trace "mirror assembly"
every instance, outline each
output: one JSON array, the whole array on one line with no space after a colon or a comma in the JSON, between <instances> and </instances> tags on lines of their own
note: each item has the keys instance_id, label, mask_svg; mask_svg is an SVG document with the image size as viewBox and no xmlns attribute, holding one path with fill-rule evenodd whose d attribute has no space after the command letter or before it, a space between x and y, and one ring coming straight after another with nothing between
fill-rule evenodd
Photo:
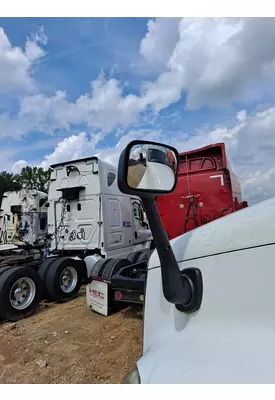
<instances>
[{"instance_id":1,"label":"mirror assembly","mask_svg":"<svg viewBox=\"0 0 275 400\"><path fill-rule=\"evenodd\" d=\"M176 305L181 305L177 309L184 312L194 312L200 307L202 295L202 281L200 271L195 268L189 269L181 272L172 249L155 204L154 197L159 194L168 193L173 191L177 183L179 158L177 150L173 147L154 142L136 140L129 143L120 156L118 168L118 186L121 192L131 195L139 196L143 203L160 260L163 292L165 299L169 302Z\"/></svg>"}]
</instances>

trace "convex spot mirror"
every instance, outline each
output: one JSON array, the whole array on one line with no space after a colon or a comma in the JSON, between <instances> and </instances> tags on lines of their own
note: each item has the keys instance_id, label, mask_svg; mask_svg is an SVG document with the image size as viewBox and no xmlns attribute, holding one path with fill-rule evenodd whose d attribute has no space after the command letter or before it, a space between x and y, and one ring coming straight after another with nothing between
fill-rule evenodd
<instances>
[{"instance_id":1,"label":"convex spot mirror","mask_svg":"<svg viewBox=\"0 0 275 400\"><path fill-rule=\"evenodd\" d=\"M178 153L175 148L154 142L138 141L132 141L126 148L121 155L119 165L119 183L120 189L124 192L170 193L176 185L178 170Z\"/></svg>"}]
</instances>

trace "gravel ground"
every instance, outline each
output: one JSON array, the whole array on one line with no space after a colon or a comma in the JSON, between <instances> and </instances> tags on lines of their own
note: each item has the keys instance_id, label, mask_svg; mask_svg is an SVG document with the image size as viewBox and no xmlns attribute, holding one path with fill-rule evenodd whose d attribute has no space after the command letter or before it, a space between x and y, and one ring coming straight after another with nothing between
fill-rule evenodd
<instances>
[{"instance_id":1,"label":"gravel ground","mask_svg":"<svg viewBox=\"0 0 275 400\"><path fill-rule=\"evenodd\" d=\"M134 366L142 351L142 311L131 306L108 317L101 316L93 312L86 306L84 288L77 298L67 303L59 304L42 304L36 314L29 318L15 323L0 322L0 384L5 383L42 383L121 383L125 375L127 375Z\"/></svg>"}]
</instances>

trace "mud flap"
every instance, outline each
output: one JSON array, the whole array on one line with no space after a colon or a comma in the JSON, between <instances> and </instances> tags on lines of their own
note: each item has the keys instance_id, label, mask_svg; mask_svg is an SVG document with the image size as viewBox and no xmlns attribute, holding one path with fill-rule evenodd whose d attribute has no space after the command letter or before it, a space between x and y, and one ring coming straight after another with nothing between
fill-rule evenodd
<instances>
[{"instance_id":1,"label":"mud flap","mask_svg":"<svg viewBox=\"0 0 275 400\"><path fill-rule=\"evenodd\" d=\"M86 287L86 300L87 304L93 311L105 316L108 316L109 307L108 303L109 299L109 283L107 282L96 280L92 280Z\"/></svg>"}]
</instances>

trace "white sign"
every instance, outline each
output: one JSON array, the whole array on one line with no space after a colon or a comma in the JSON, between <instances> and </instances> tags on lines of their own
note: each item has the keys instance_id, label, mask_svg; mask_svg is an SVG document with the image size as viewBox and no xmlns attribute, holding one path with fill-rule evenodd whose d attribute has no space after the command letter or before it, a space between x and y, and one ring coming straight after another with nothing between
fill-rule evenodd
<instances>
[{"instance_id":1,"label":"white sign","mask_svg":"<svg viewBox=\"0 0 275 400\"><path fill-rule=\"evenodd\" d=\"M108 316L108 283L94 280L89 284L87 285L86 290L86 297L87 305L92 308L92 310L102 315L107 316Z\"/></svg>"}]
</instances>

